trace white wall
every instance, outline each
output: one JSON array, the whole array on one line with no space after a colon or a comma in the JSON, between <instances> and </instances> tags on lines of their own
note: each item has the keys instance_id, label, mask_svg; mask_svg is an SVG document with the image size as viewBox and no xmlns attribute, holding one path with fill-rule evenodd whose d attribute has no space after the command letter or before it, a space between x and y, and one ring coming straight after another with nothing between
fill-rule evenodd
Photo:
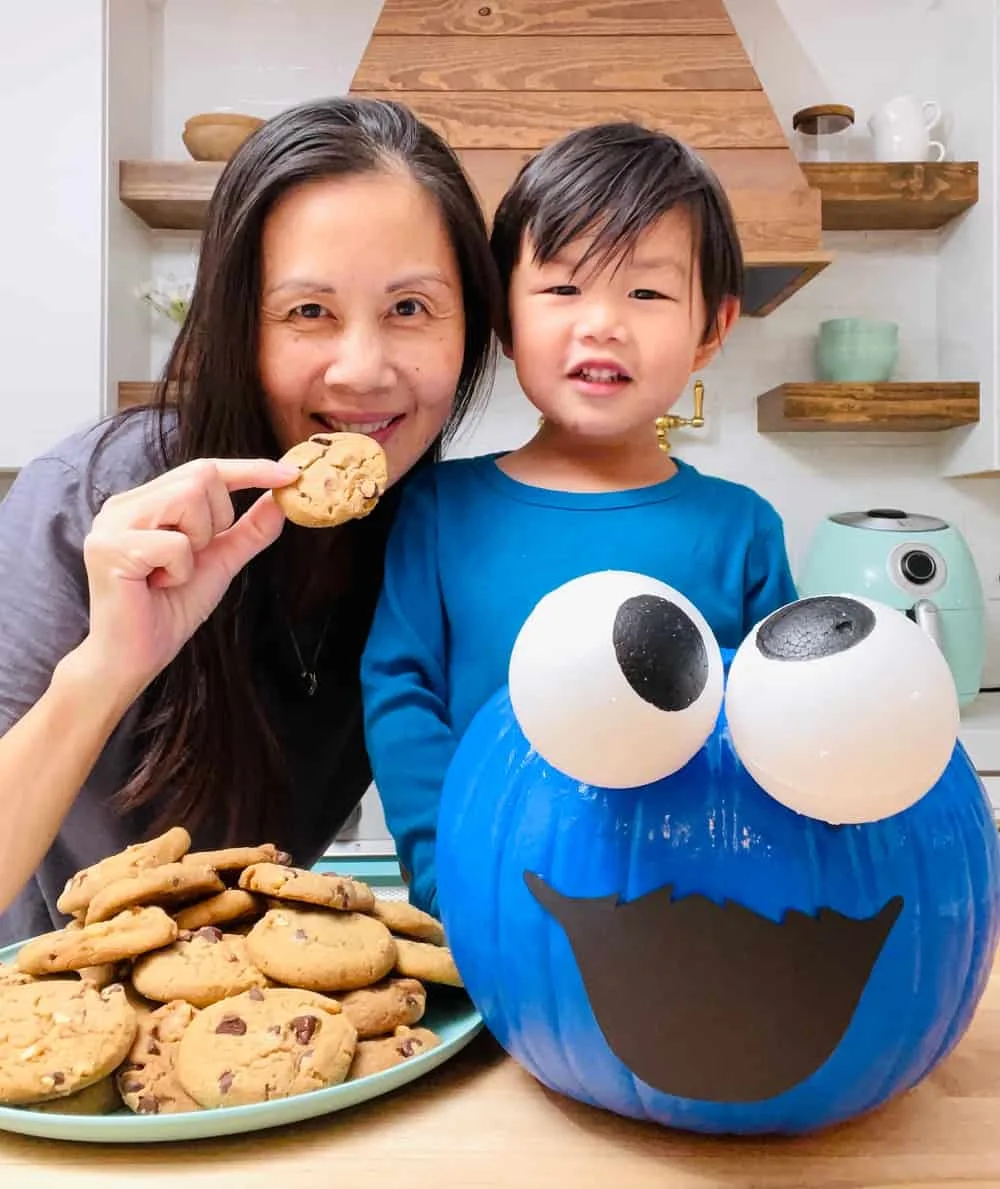
<instances>
[{"instance_id":1,"label":"white wall","mask_svg":"<svg viewBox=\"0 0 1000 1189\"><path fill-rule=\"evenodd\" d=\"M3 228L3 266L0 270L0 344L3 354L0 388L3 431L0 435L0 468L16 467L77 425L93 420L104 410L103 278L105 177L104 172L104 0L46 0L45 4L0 3L0 84L4 104L3 141L4 165L0 167L0 224Z\"/></svg>"}]
</instances>

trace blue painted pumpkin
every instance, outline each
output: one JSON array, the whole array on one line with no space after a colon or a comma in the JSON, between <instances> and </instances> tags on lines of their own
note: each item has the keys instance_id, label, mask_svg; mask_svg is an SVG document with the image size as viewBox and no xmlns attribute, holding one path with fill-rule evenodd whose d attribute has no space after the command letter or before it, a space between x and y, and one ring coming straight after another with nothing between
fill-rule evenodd
<instances>
[{"instance_id":1,"label":"blue painted pumpkin","mask_svg":"<svg viewBox=\"0 0 1000 1189\"><path fill-rule=\"evenodd\" d=\"M558 769L532 747L505 687L479 712L459 745L442 794L438 840L439 903L452 950L470 995L502 1046L547 1087L596 1106L686 1130L741 1133L809 1131L865 1112L920 1081L963 1035L984 987L997 945L999 853L992 811L966 753L956 742L942 774L909 807L872 821L820 821L775 799L750 774L735 746L724 708L704 743L675 772L638 787L595 785ZM643 646L646 678L670 663L668 652ZM785 656L765 671L784 683L797 679ZM893 735L893 714L906 714L905 699L882 713L882 729ZM731 694L739 658L725 652L722 659ZM569 661L561 677L577 690L583 677ZM831 631L843 631L843 600ZM555 670L547 658L540 681Z\"/></svg>"}]
</instances>

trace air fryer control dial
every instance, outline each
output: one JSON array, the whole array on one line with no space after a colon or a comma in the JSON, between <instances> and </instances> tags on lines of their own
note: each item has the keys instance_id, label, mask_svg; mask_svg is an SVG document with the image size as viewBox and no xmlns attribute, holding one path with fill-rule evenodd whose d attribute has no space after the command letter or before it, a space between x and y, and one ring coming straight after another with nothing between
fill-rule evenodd
<instances>
[{"instance_id":1,"label":"air fryer control dial","mask_svg":"<svg viewBox=\"0 0 1000 1189\"><path fill-rule=\"evenodd\" d=\"M943 588L948 578L948 567L945 558L939 550L918 540L904 540L893 549L887 559L887 573L894 586L916 600L927 600Z\"/></svg>"},{"instance_id":2,"label":"air fryer control dial","mask_svg":"<svg viewBox=\"0 0 1000 1189\"><path fill-rule=\"evenodd\" d=\"M913 549L903 553L899 561L901 573L914 585L924 586L933 580L937 572L937 564L933 556L923 549Z\"/></svg>"}]
</instances>

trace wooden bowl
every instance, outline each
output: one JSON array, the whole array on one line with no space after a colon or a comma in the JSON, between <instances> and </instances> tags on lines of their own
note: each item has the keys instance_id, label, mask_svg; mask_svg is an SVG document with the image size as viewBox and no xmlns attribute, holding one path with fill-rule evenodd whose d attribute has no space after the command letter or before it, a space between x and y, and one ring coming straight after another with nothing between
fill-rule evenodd
<instances>
[{"instance_id":1,"label":"wooden bowl","mask_svg":"<svg viewBox=\"0 0 1000 1189\"><path fill-rule=\"evenodd\" d=\"M235 113L205 113L193 116L186 121L182 135L183 143L193 158L199 161L228 161L248 136L265 122L262 118Z\"/></svg>"}]
</instances>

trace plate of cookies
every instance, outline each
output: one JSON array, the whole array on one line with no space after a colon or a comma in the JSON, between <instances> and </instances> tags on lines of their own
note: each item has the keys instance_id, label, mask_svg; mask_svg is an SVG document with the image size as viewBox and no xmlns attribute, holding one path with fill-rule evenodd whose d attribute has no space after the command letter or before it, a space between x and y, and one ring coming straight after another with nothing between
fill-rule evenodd
<instances>
[{"instance_id":1,"label":"plate of cookies","mask_svg":"<svg viewBox=\"0 0 1000 1189\"><path fill-rule=\"evenodd\" d=\"M71 918L64 928L0 950L0 1129L50 1138L103 1143L139 1143L206 1138L265 1129L345 1109L387 1093L427 1074L465 1046L482 1029L482 1019L463 991L440 922L407 903L395 863L349 859L302 870L272 845L193 853L187 831L176 828L101 861L70 879L57 906Z\"/></svg>"}]
</instances>

